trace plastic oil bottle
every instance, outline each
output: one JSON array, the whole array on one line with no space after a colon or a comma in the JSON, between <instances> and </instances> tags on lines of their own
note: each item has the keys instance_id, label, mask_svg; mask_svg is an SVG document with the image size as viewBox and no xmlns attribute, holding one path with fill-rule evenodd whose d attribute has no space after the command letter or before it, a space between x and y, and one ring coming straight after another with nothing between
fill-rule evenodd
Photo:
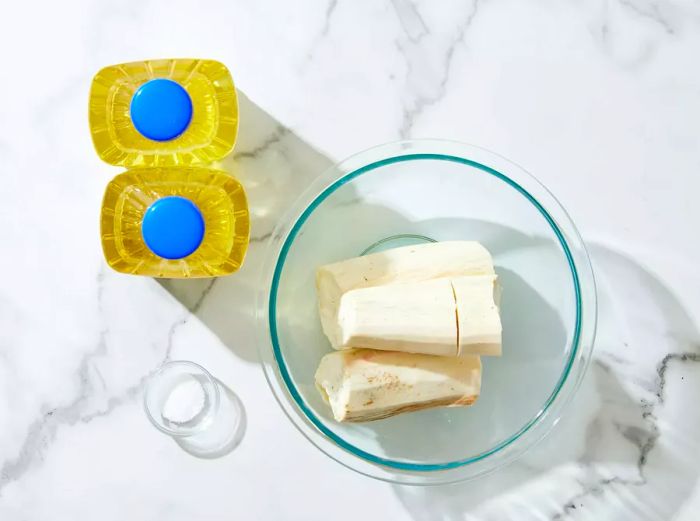
<instances>
[{"instance_id":1,"label":"plastic oil bottle","mask_svg":"<svg viewBox=\"0 0 700 521\"><path fill-rule=\"evenodd\" d=\"M101 238L106 261L119 272L169 278L202 277L225 275L236 271L242 264L248 244L250 223L246 197L242 185L227 173L205 167L208 163L222 158L233 149L237 132L238 116L236 92L229 72L223 64L209 60L175 59L128 63L104 68L94 77L90 97L89 116L92 139L99 157L108 163L129 167L128 171L118 175L108 184L103 200L101 216Z\"/></svg>"}]
</instances>

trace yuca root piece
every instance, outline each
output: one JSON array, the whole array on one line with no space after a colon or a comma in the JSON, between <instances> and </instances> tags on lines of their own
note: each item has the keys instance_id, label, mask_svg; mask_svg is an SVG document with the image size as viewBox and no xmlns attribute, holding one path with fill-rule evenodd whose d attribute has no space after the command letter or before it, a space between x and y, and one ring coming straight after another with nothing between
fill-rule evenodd
<instances>
[{"instance_id":1,"label":"yuca root piece","mask_svg":"<svg viewBox=\"0 0 700 521\"><path fill-rule=\"evenodd\" d=\"M495 296L497 285L497 276L493 274L435 279L352 290L342 296L337 316L338 349L365 348L445 356L475 355L490 356L501 356L501 322Z\"/></svg>"},{"instance_id":2,"label":"yuca root piece","mask_svg":"<svg viewBox=\"0 0 700 521\"><path fill-rule=\"evenodd\" d=\"M327 354L322 359L315 376L316 385L324 400L328 402L337 421L361 422L385 418L401 413L435 407L471 405L479 396L481 384L481 362L479 356L445 357L409 353L363 349L350 349Z\"/></svg>"},{"instance_id":3,"label":"yuca root piece","mask_svg":"<svg viewBox=\"0 0 700 521\"><path fill-rule=\"evenodd\" d=\"M337 315L342 296L352 290L401 283L419 282L437 278L446 278L470 275L483 275L494 274L493 262L490 254L480 243L473 241L446 241L398 248L322 266L316 269L316 283L320 316L323 330L334 348L340 345Z\"/></svg>"}]
</instances>

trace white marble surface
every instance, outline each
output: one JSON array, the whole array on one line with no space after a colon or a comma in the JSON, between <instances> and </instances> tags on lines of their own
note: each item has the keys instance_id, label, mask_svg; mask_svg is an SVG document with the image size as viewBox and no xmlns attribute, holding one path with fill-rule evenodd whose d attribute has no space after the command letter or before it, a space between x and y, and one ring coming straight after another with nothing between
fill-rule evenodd
<instances>
[{"instance_id":1,"label":"white marble surface","mask_svg":"<svg viewBox=\"0 0 700 521\"><path fill-rule=\"evenodd\" d=\"M0 26L4 75L0 84L1 266L4 276L0 291L0 519L7 521L301 519L528 520L695 520L700 506L700 410L696 404L700 386L700 294L698 225L700 221L700 4L687 0L476 1L338 0L312 2L232 1L68 1L58 2L5 4ZM519 463L475 483L427 489L405 488L368 480L327 459L296 432L275 403L256 360L252 306L258 266L272 224L306 182L331 163L363 148L402 137L443 137L469 142L500 152L538 176L567 207L589 245L600 284L600 325L595 360L572 409L551 435ZM155 280L117 275L105 267L97 235L102 188L120 170L101 163L93 152L87 128L87 96L91 76L104 65L148 57L210 56L228 64L242 93L242 131L235 157L229 163L246 185L253 202L255 238L245 268L235 276L214 282L159 284ZM193 459L147 423L139 401L145 377L168 357L200 361L239 394L247 409L248 428L240 448L221 460Z\"/></svg>"}]
</instances>

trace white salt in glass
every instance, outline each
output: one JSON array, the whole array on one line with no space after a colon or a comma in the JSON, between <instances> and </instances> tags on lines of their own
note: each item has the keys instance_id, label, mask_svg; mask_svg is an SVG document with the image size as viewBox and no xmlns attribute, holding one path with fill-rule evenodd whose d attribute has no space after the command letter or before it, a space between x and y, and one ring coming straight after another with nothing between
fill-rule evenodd
<instances>
[{"instance_id":1,"label":"white salt in glass","mask_svg":"<svg viewBox=\"0 0 700 521\"><path fill-rule=\"evenodd\" d=\"M208 458L219 457L229 452L241 441L245 428L245 413L241 403L236 396L202 367L190 361L173 361L164 364L147 382L144 397L144 403L147 416L156 428L172 437L182 449L198 457Z\"/></svg>"}]
</instances>

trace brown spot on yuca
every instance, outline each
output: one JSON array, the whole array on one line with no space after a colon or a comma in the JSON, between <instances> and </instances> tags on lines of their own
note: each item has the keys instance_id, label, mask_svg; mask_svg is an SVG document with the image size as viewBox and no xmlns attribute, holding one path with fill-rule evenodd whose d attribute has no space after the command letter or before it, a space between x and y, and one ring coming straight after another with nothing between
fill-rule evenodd
<instances>
[{"instance_id":1,"label":"brown spot on yuca","mask_svg":"<svg viewBox=\"0 0 700 521\"><path fill-rule=\"evenodd\" d=\"M407 412L411 412L438 407L468 406L474 403L477 399L479 395L466 395L458 397L450 397L431 400L425 402L407 405L392 407L386 409L374 411L372 413L352 411L348 411L344 421L353 422L357 422L372 421L387 418L399 414Z\"/></svg>"}]
</instances>

